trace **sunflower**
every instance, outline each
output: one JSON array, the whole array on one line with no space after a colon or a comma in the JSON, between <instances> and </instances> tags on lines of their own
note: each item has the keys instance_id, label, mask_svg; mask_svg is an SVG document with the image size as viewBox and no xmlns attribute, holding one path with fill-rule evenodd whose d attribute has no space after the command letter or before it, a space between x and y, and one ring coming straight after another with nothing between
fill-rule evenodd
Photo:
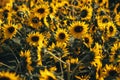
<instances>
[{"instance_id":1,"label":"sunflower","mask_svg":"<svg viewBox=\"0 0 120 80\"><path fill-rule=\"evenodd\" d=\"M96 4L101 7L105 7L108 8L108 0L95 0L95 4Z\"/></svg>"},{"instance_id":2,"label":"sunflower","mask_svg":"<svg viewBox=\"0 0 120 80\"><path fill-rule=\"evenodd\" d=\"M43 70L40 70L40 76L39 80L57 80L55 76L52 72L47 70L46 68L43 72Z\"/></svg>"},{"instance_id":3,"label":"sunflower","mask_svg":"<svg viewBox=\"0 0 120 80\"><path fill-rule=\"evenodd\" d=\"M17 6L17 10L13 11L13 15L17 18L14 20L18 20L17 19L21 21L27 20L26 19L28 16L30 12L29 8L24 4L20 5L22 6Z\"/></svg>"},{"instance_id":4,"label":"sunflower","mask_svg":"<svg viewBox=\"0 0 120 80\"><path fill-rule=\"evenodd\" d=\"M117 53L118 49L119 51L120 46L120 42L116 41L117 42L114 42L113 46L111 48L110 56L109 57L109 61L112 62L119 62L120 60L119 59L120 57L118 53L120 52Z\"/></svg>"},{"instance_id":5,"label":"sunflower","mask_svg":"<svg viewBox=\"0 0 120 80\"><path fill-rule=\"evenodd\" d=\"M107 79L106 80L110 78L110 79L114 79L118 78L120 73L119 68L119 67L112 64L108 64L110 65L106 64L104 68L102 70L101 75L105 78L103 79Z\"/></svg>"},{"instance_id":6,"label":"sunflower","mask_svg":"<svg viewBox=\"0 0 120 80\"><path fill-rule=\"evenodd\" d=\"M98 16L96 17L97 21L97 22L99 29L104 31L105 29L105 27L108 23L109 22L111 21L110 16L104 15L102 16Z\"/></svg>"},{"instance_id":7,"label":"sunflower","mask_svg":"<svg viewBox=\"0 0 120 80\"><path fill-rule=\"evenodd\" d=\"M27 39L26 39L30 46L31 45L32 47L32 45L35 46L39 46L39 45L43 46L42 43L44 39L44 36L38 32L34 33L32 33L28 34L28 35Z\"/></svg>"},{"instance_id":8,"label":"sunflower","mask_svg":"<svg viewBox=\"0 0 120 80\"><path fill-rule=\"evenodd\" d=\"M73 0L75 1L71 2L72 3L76 6L79 7L81 7L85 5L90 6L91 6L92 2L92 0Z\"/></svg>"},{"instance_id":9,"label":"sunflower","mask_svg":"<svg viewBox=\"0 0 120 80\"><path fill-rule=\"evenodd\" d=\"M110 10L107 8L101 7L97 9L97 14L98 16L102 16L110 13Z\"/></svg>"},{"instance_id":10,"label":"sunflower","mask_svg":"<svg viewBox=\"0 0 120 80\"><path fill-rule=\"evenodd\" d=\"M20 56L21 58L25 58L26 62L25 60L26 64L25 63L26 66L26 68L30 74L32 70L33 72L33 67L31 66L32 62L31 59L31 55L30 50L26 50L26 51L23 52L23 51L20 52Z\"/></svg>"},{"instance_id":11,"label":"sunflower","mask_svg":"<svg viewBox=\"0 0 120 80\"><path fill-rule=\"evenodd\" d=\"M31 26L29 27L35 28L33 29L38 29L41 25L42 27L42 24L39 19L40 18L35 15L31 13L30 16L29 20L27 24Z\"/></svg>"},{"instance_id":12,"label":"sunflower","mask_svg":"<svg viewBox=\"0 0 120 80\"><path fill-rule=\"evenodd\" d=\"M102 53L103 51L102 50L102 46L100 44L96 43L95 42L95 46L92 48L91 49L92 53L93 52L91 56L93 55L94 58L93 59L90 63L91 63L91 65L95 66L97 69L98 71L102 66L102 62L101 61L103 58L104 57Z\"/></svg>"},{"instance_id":13,"label":"sunflower","mask_svg":"<svg viewBox=\"0 0 120 80\"><path fill-rule=\"evenodd\" d=\"M93 10L91 6L82 6L80 12L80 16L81 20L90 20L91 19Z\"/></svg>"},{"instance_id":14,"label":"sunflower","mask_svg":"<svg viewBox=\"0 0 120 80\"><path fill-rule=\"evenodd\" d=\"M68 51L66 47L66 43L62 43L61 45L61 42L56 42L56 44L54 43L53 42L51 46L49 46L48 50L50 51L55 55L62 58L63 57L67 56L68 55Z\"/></svg>"},{"instance_id":15,"label":"sunflower","mask_svg":"<svg viewBox=\"0 0 120 80\"><path fill-rule=\"evenodd\" d=\"M69 4L67 0L63 0L65 1L61 0L62 1L59 0L57 2L56 1L54 5L56 6L56 11L59 13L65 14L65 16L68 12L68 8ZM54 1L55 1L56 0L54 0Z\"/></svg>"},{"instance_id":16,"label":"sunflower","mask_svg":"<svg viewBox=\"0 0 120 80\"><path fill-rule=\"evenodd\" d=\"M106 34L107 37L111 37L115 36L115 35L117 31L117 29L113 22L109 22L106 26L107 31Z\"/></svg>"},{"instance_id":17,"label":"sunflower","mask_svg":"<svg viewBox=\"0 0 120 80\"><path fill-rule=\"evenodd\" d=\"M83 36L84 43L86 46L90 48L92 43L93 43L93 40L90 34L85 34L85 36Z\"/></svg>"},{"instance_id":18,"label":"sunflower","mask_svg":"<svg viewBox=\"0 0 120 80\"><path fill-rule=\"evenodd\" d=\"M61 7L65 5L68 5L68 0L63 0L65 1L61 0L52 0L52 4L53 4L57 7Z\"/></svg>"},{"instance_id":19,"label":"sunflower","mask_svg":"<svg viewBox=\"0 0 120 80\"><path fill-rule=\"evenodd\" d=\"M120 25L120 13L118 13L118 15L117 13L115 17L114 18L115 22L119 27Z\"/></svg>"},{"instance_id":20,"label":"sunflower","mask_svg":"<svg viewBox=\"0 0 120 80\"><path fill-rule=\"evenodd\" d=\"M6 24L5 24L3 28L2 26L4 37L4 39L10 39L8 38L12 39L15 35L17 32L18 26L14 24L10 23Z\"/></svg>"},{"instance_id":21,"label":"sunflower","mask_svg":"<svg viewBox=\"0 0 120 80\"><path fill-rule=\"evenodd\" d=\"M90 49L92 50L91 51L95 53L96 56L100 56L98 57L95 58L97 59L98 58L102 60L103 56L102 51L103 53L102 47L103 49L102 45L98 44L100 43L95 43L94 47Z\"/></svg>"},{"instance_id":22,"label":"sunflower","mask_svg":"<svg viewBox=\"0 0 120 80\"><path fill-rule=\"evenodd\" d=\"M116 41L117 42L114 42L113 46L111 48L111 53L109 54L114 55L116 51L120 48L120 42Z\"/></svg>"},{"instance_id":23,"label":"sunflower","mask_svg":"<svg viewBox=\"0 0 120 80\"><path fill-rule=\"evenodd\" d=\"M18 74L17 76L16 73L5 71L1 71L0 74L0 80L21 80Z\"/></svg>"},{"instance_id":24,"label":"sunflower","mask_svg":"<svg viewBox=\"0 0 120 80\"><path fill-rule=\"evenodd\" d=\"M85 22L80 22L76 21L78 22L73 22L69 28L70 34L75 38L80 39L84 34L85 36L85 34L88 30L88 24L85 24Z\"/></svg>"},{"instance_id":25,"label":"sunflower","mask_svg":"<svg viewBox=\"0 0 120 80\"><path fill-rule=\"evenodd\" d=\"M115 13L117 14L120 13L120 3L118 3L115 5L114 12Z\"/></svg>"},{"instance_id":26,"label":"sunflower","mask_svg":"<svg viewBox=\"0 0 120 80\"><path fill-rule=\"evenodd\" d=\"M1 9L0 8L0 12L1 16L0 17L4 18L8 18L7 19L9 22L11 20L12 12L12 5L8 5L6 6Z\"/></svg>"},{"instance_id":27,"label":"sunflower","mask_svg":"<svg viewBox=\"0 0 120 80\"><path fill-rule=\"evenodd\" d=\"M49 8L47 4L38 4L40 5L36 5L31 12L32 13L38 17L40 19L47 17L47 16L49 13Z\"/></svg>"},{"instance_id":28,"label":"sunflower","mask_svg":"<svg viewBox=\"0 0 120 80\"><path fill-rule=\"evenodd\" d=\"M67 42L68 42L69 38L69 35L65 29L62 29L58 28L58 30L56 32L55 37L58 42L64 42L62 43Z\"/></svg>"}]
</instances>

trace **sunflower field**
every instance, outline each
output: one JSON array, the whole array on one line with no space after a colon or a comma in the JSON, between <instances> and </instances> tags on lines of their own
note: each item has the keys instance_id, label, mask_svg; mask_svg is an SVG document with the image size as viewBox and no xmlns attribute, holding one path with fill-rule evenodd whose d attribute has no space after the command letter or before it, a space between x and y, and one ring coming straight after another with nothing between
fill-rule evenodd
<instances>
[{"instance_id":1,"label":"sunflower field","mask_svg":"<svg viewBox=\"0 0 120 80\"><path fill-rule=\"evenodd\" d=\"M0 0L0 80L120 80L120 0Z\"/></svg>"}]
</instances>

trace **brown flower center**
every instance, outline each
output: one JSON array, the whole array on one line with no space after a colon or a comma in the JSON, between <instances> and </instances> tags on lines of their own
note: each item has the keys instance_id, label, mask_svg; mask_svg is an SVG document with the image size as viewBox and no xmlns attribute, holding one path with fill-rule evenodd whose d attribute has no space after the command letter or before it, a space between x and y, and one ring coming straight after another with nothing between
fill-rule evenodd
<instances>
[{"instance_id":1,"label":"brown flower center","mask_svg":"<svg viewBox=\"0 0 120 80\"><path fill-rule=\"evenodd\" d=\"M100 16L105 15L105 12L104 11L100 11Z\"/></svg>"},{"instance_id":2,"label":"brown flower center","mask_svg":"<svg viewBox=\"0 0 120 80\"><path fill-rule=\"evenodd\" d=\"M100 3L102 3L102 0L97 1Z\"/></svg>"},{"instance_id":3,"label":"brown flower center","mask_svg":"<svg viewBox=\"0 0 120 80\"><path fill-rule=\"evenodd\" d=\"M105 17L102 21L103 23L107 23L108 21L107 17L106 19Z\"/></svg>"},{"instance_id":4,"label":"brown flower center","mask_svg":"<svg viewBox=\"0 0 120 80\"><path fill-rule=\"evenodd\" d=\"M2 76L4 77L0 77L0 80L12 80L8 77Z\"/></svg>"},{"instance_id":5,"label":"brown flower center","mask_svg":"<svg viewBox=\"0 0 120 80\"><path fill-rule=\"evenodd\" d=\"M34 36L30 39L34 42L36 42L40 39L39 38L38 36Z\"/></svg>"},{"instance_id":6,"label":"brown flower center","mask_svg":"<svg viewBox=\"0 0 120 80\"><path fill-rule=\"evenodd\" d=\"M15 30L15 28L11 26L11 27L8 28L8 32L13 33Z\"/></svg>"},{"instance_id":7,"label":"brown flower center","mask_svg":"<svg viewBox=\"0 0 120 80\"><path fill-rule=\"evenodd\" d=\"M3 13L4 14L4 18L5 16L7 19L9 10L5 9Z\"/></svg>"},{"instance_id":8,"label":"brown flower center","mask_svg":"<svg viewBox=\"0 0 120 80\"><path fill-rule=\"evenodd\" d=\"M38 17L34 17L33 19L32 17L32 22L34 23L38 23L39 22L39 18Z\"/></svg>"},{"instance_id":9,"label":"brown flower center","mask_svg":"<svg viewBox=\"0 0 120 80\"><path fill-rule=\"evenodd\" d=\"M53 7L50 7L50 13L54 12L53 11Z\"/></svg>"},{"instance_id":10,"label":"brown flower center","mask_svg":"<svg viewBox=\"0 0 120 80\"><path fill-rule=\"evenodd\" d=\"M78 33L83 31L83 26L75 26L74 31Z\"/></svg>"},{"instance_id":11,"label":"brown flower center","mask_svg":"<svg viewBox=\"0 0 120 80\"><path fill-rule=\"evenodd\" d=\"M113 32L113 27L111 25L109 28L110 33L111 32Z\"/></svg>"},{"instance_id":12,"label":"brown flower center","mask_svg":"<svg viewBox=\"0 0 120 80\"><path fill-rule=\"evenodd\" d=\"M84 40L85 38L85 43L89 43L89 38L85 37Z\"/></svg>"},{"instance_id":13,"label":"brown flower center","mask_svg":"<svg viewBox=\"0 0 120 80\"><path fill-rule=\"evenodd\" d=\"M109 73L110 76L116 76L117 74L118 73L114 70L110 70Z\"/></svg>"},{"instance_id":14,"label":"brown flower center","mask_svg":"<svg viewBox=\"0 0 120 80\"><path fill-rule=\"evenodd\" d=\"M65 34L64 33L60 33L59 36L60 39L64 39L65 38Z\"/></svg>"},{"instance_id":15,"label":"brown flower center","mask_svg":"<svg viewBox=\"0 0 120 80\"><path fill-rule=\"evenodd\" d=\"M81 13L81 17L84 18L87 16L88 12L87 10L82 10Z\"/></svg>"},{"instance_id":16,"label":"brown flower center","mask_svg":"<svg viewBox=\"0 0 120 80\"><path fill-rule=\"evenodd\" d=\"M97 27L93 26L92 29L92 31L95 31L95 28Z\"/></svg>"},{"instance_id":17,"label":"brown flower center","mask_svg":"<svg viewBox=\"0 0 120 80\"><path fill-rule=\"evenodd\" d=\"M48 76L47 80L56 80L54 79L50 76Z\"/></svg>"},{"instance_id":18,"label":"brown flower center","mask_svg":"<svg viewBox=\"0 0 120 80\"><path fill-rule=\"evenodd\" d=\"M43 12L44 14L45 10L44 8L39 8L37 11L37 12L42 14Z\"/></svg>"}]
</instances>

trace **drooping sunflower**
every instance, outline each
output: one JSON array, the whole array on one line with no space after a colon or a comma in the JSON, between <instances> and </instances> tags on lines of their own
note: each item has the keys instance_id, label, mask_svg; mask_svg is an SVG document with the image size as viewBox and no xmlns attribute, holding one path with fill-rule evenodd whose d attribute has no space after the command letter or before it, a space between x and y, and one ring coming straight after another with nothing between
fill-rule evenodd
<instances>
[{"instance_id":1,"label":"drooping sunflower","mask_svg":"<svg viewBox=\"0 0 120 80\"><path fill-rule=\"evenodd\" d=\"M82 6L80 12L80 16L81 20L90 20L91 19L93 10L91 6Z\"/></svg>"},{"instance_id":2,"label":"drooping sunflower","mask_svg":"<svg viewBox=\"0 0 120 80\"><path fill-rule=\"evenodd\" d=\"M120 48L120 42L119 41L115 41L117 42L114 42L113 46L111 48L111 53L109 54L114 55L119 48Z\"/></svg>"},{"instance_id":3,"label":"drooping sunflower","mask_svg":"<svg viewBox=\"0 0 120 80\"><path fill-rule=\"evenodd\" d=\"M89 63L92 63L90 64L96 67L98 71L102 66L102 62L101 61L103 58L104 57L102 53L103 51L102 50L102 46L100 44L96 43L95 42L95 45L92 49L91 47L91 51L94 53L91 53L91 56L93 56L93 60Z\"/></svg>"},{"instance_id":4,"label":"drooping sunflower","mask_svg":"<svg viewBox=\"0 0 120 80\"><path fill-rule=\"evenodd\" d=\"M17 33L18 27L17 25L10 23L6 24L5 24L3 28L2 26L4 37L4 39L10 39L8 38L12 39L15 35Z\"/></svg>"},{"instance_id":5,"label":"drooping sunflower","mask_svg":"<svg viewBox=\"0 0 120 80\"><path fill-rule=\"evenodd\" d=\"M18 8L13 11L14 18L15 16L15 21L19 20L18 21L20 20L22 23L25 19L26 21L26 19L28 16L30 12L30 9L24 4L23 4L20 6L15 7Z\"/></svg>"},{"instance_id":6,"label":"drooping sunflower","mask_svg":"<svg viewBox=\"0 0 120 80\"><path fill-rule=\"evenodd\" d=\"M102 15L104 16L98 16L96 17L98 26L100 30L105 30L105 26L109 23L108 22L112 21L111 20L110 16L106 15Z\"/></svg>"},{"instance_id":7,"label":"drooping sunflower","mask_svg":"<svg viewBox=\"0 0 120 80\"><path fill-rule=\"evenodd\" d=\"M76 66L78 66L76 65L80 62L79 61L78 57L73 57L69 55L68 57L67 55L67 59L64 61L67 63L69 63L71 67L70 68L70 72L72 72L75 67ZM65 68L69 67L65 64L62 66ZM83 67L82 65L81 67Z\"/></svg>"},{"instance_id":8,"label":"drooping sunflower","mask_svg":"<svg viewBox=\"0 0 120 80\"><path fill-rule=\"evenodd\" d=\"M116 14L120 13L120 3L117 3L115 6L114 11Z\"/></svg>"},{"instance_id":9,"label":"drooping sunflower","mask_svg":"<svg viewBox=\"0 0 120 80\"><path fill-rule=\"evenodd\" d=\"M70 34L75 38L79 39L84 35L85 35L88 30L88 24L85 24L85 22L80 22L76 21L78 22L73 22L69 28Z\"/></svg>"},{"instance_id":10,"label":"drooping sunflower","mask_svg":"<svg viewBox=\"0 0 120 80\"><path fill-rule=\"evenodd\" d=\"M69 35L65 29L62 29L58 28L58 30L56 32L55 37L58 42L64 42L62 43L67 42L68 42L69 38Z\"/></svg>"},{"instance_id":11,"label":"drooping sunflower","mask_svg":"<svg viewBox=\"0 0 120 80\"><path fill-rule=\"evenodd\" d=\"M17 76L16 73L11 72L7 71L1 71L0 74L0 80L21 80L18 74Z\"/></svg>"},{"instance_id":12,"label":"drooping sunflower","mask_svg":"<svg viewBox=\"0 0 120 80\"><path fill-rule=\"evenodd\" d=\"M73 64L77 64L79 62L78 58L74 58L70 57L71 58L65 61L68 63Z\"/></svg>"},{"instance_id":13,"label":"drooping sunflower","mask_svg":"<svg viewBox=\"0 0 120 80\"><path fill-rule=\"evenodd\" d=\"M85 36L83 36L83 40L85 45L89 48L90 48L92 43L93 43L93 40L90 34L85 34Z\"/></svg>"},{"instance_id":14,"label":"drooping sunflower","mask_svg":"<svg viewBox=\"0 0 120 80\"><path fill-rule=\"evenodd\" d=\"M81 65L76 72L74 77L73 80L90 80L92 78L90 74L89 73L88 67L86 66L82 63L81 64ZM82 66L82 67L81 68L81 66ZM85 71L85 72L84 73L84 71Z\"/></svg>"},{"instance_id":15,"label":"drooping sunflower","mask_svg":"<svg viewBox=\"0 0 120 80\"><path fill-rule=\"evenodd\" d=\"M112 47L111 46L111 50L109 58L109 62L119 62L120 60L119 52L116 52L119 50L120 46L120 42L119 41L115 41Z\"/></svg>"},{"instance_id":16,"label":"drooping sunflower","mask_svg":"<svg viewBox=\"0 0 120 80\"><path fill-rule=\"evenodd\" d=\"M106 26L107 31L106 34L107 37L111 37L115 36L115 35L117 31L117 29L113 22L109 22Z\"/></svg>"},{"instance_id":17,"label":"drooping sunflower","mask_svg":"<svg viewBox=\"0 0 120 80\"><path fill-rule=\"evenodd\" d=\"M44 39L44 36L38 32L34 33L32 33L28 34L28 38L27 36L26 40L29 44L29 45L33 46L31 45L35 46L39 46L39 45L43 46L42 43Z\"/></svg>"},{"instance_id":18,"label":"drooping sunflower","mask_svg":"<svg viewBox=\"0 0 120 80\"><path fill-rule=\"evenodd\" d=\"M114 18L115 22L119 27L120 25L120 13L118 13L118 15L117 13L115 17Z\"/></svg>"},{"instance_id":19,"label":"drooping sunflower","mask_svg":"<svg viewBox=\"0 0 120 80\"><path fill-rule=\"evenodd\" d=\"M76 76L74 77L78 80L89 80L90 78L90 76L89 75L86 75L82 76Z\"/></svg>"},{"instance_id":20,"label":"drooping sunflower","mask_svg":"<svg viewBox=\"0 0 120 80\"><path fill-rule=\"evenodd\" d=\"M102 45L98 44L100 43L95 43L94 47L90 49L92 50L90 51L93 51L94 52L96 56L101 56L99 57L95 57L98 58L102 59L103 57L102 50L103 52L102 47L103 49Z\"/></svg>"},{"instance_id":21,"label":"drooping sunflower","mask_svg":"<svg viewBox=\"0 0 120 80\"><path fill-rule=\"evenodd\" d=\"M52 19L55 17L56 11L56 7L52 2L49 7L50 9L49 8L50 12L49 10L50 14L50 18Z\"/></svg>"},{"instance_id":22,"label":"drooping sunflower","mask_svg":"<svg viewBox=\"0 0 120 80\"><path fill-rule=\"evenodd\" d=\"M40 5L36 5L33 9L32 11L31 9L31 13L32 13L38 17L39 19L47 17L47 16L49 13L49 9L48 4L38 4Z\"/></svg>"},{"instance_id":23,"label":"drooping sunflower","mask_svg":"<svg viewBox=\"0 0 120 80\"><path fill-rule=\"evenodd\" d=\"M101 74L104 78L104 79L108 80L109 79L114 79L118 78L120 73L119 68L118 66L111 64L106 64L104 68L102 70Z\"/></svg>"},{"instance_id":24,"label":"drooping sunflower","mask_svg":"<svg viewBox=\"0 0 120 80\"><path fill-rule=\"evenodd\" d=\"M63 57L67 56L68 54L68 50L66 46L68 44L64 43L61 44L61 42L56 42L56 44L54 43L53 42L51 46L49 46L48 50L58 57L62 58Z\"/></svg>"},{"instance_id":25,"label":"drooping sunflower","mask_svg":"<svg viewBox=\"0 0 120 80\"><path fill-rule=\"evenodd\" d=\"M23 52L23 51L20 52L20 56L21 58L25 58L25 64L26 62L25 66L24 64L23 67L24 65L30 74L33 69L33 67L31 65L32 63L30 50L26 50L26 51Z\"/></svg>"},{"instance_id":26,"label":"drooping sunflower","mask_svg":"<svg viewBox=\"0 0 120 80\"><path fill-rule=\"evenodd\" d=\"M39 80L57 80L56 76L50 71L49 72L46 68L43 72L43 70L40 70L40 75Z\"/></svg>"}]
</instances>

